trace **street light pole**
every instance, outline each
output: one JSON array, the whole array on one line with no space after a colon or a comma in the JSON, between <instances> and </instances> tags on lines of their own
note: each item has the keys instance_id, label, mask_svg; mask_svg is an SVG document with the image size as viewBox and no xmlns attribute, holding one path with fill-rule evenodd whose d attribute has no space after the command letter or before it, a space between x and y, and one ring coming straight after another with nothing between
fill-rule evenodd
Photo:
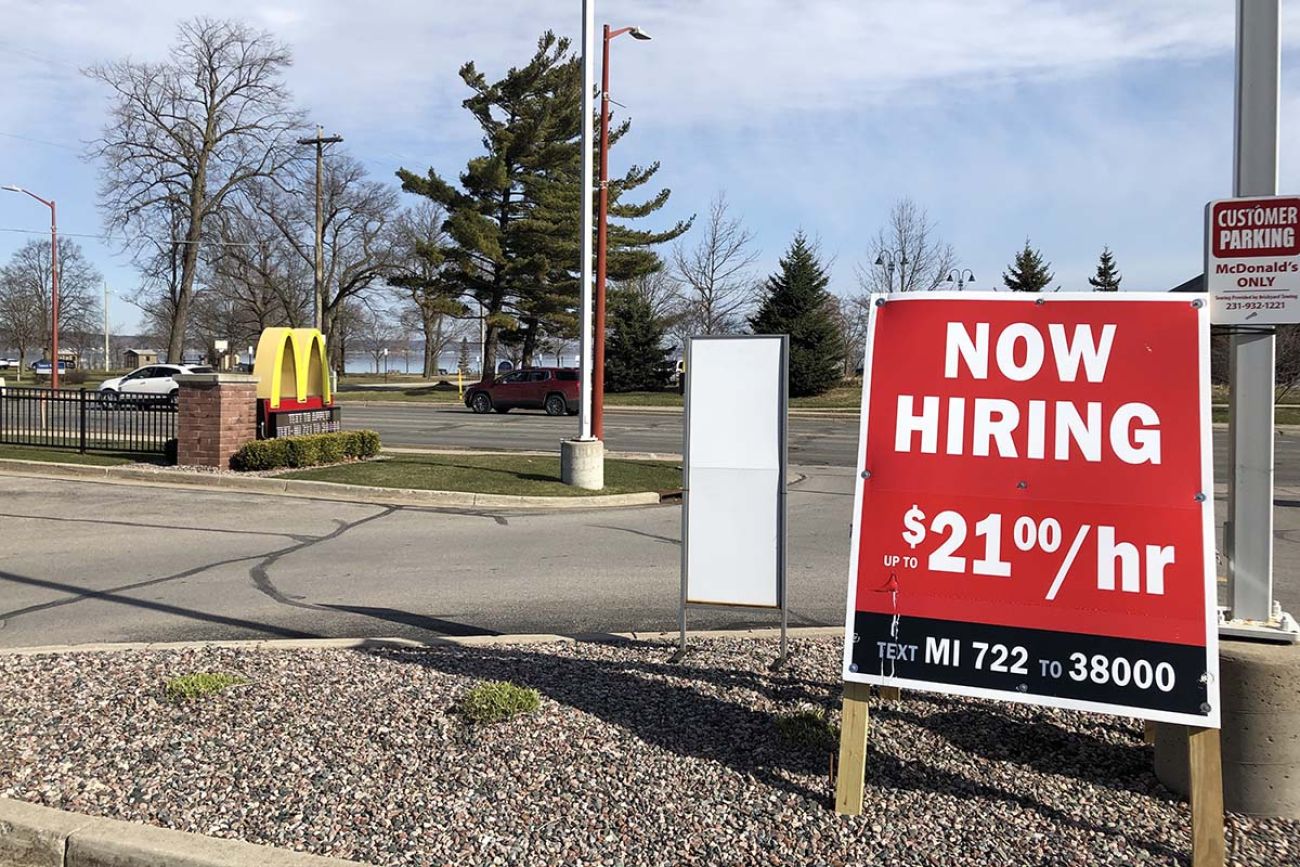
<instances>
[{"instance_id":1,"label":"street light pole","mask_svg":"<svg viewBox=\"0 0 1300 867\"><path fill-rule=\"evenodd\" d=\"M886 268L888 277L887 282L887 288L892 292L892 277L897 267L900 278L899 292L905 291L905 273L904 268L909 261L905 254L900 251L881 250L875 261L874 265Z\"/></svg>"},{"instance_id":2,"label":"street light pole","mask_svg":"<svg viewBox=\"0 0 1300 867\"><path fill-rule=\"evenodd\" d=\"M966 282L975 282L975 276L970 269L953 269L947 276L947 283L956 282L959 291L963 291Z\"/></svg>"},{"instance_id":3,"label":"street light pole","mask_svg":"<svg viewBox=\"0 0 1300 867\"><path fill-rule=\"evenodd\" d=\"M51 227L51 383L51 389L59 389L59 346L58 342L59 324L59 275L56 206L55 200L47 200L21 187L11 185L7 185L0 188L9 191L23 193L42 203L50 209Z\"/></svg>"},{"instance_id":4,"label":"street light pole","mask_svg":"<svg viewBox=\"0 0 1300 867\"><path fill-rule=\"evenodd\" d=\"M626 33L639 40L650 40L650 36L635 26L612 30L607 23L603 28L600 138L599 143L599 214L597 224L596 281L594 312L594 345L592 407L592 436L603 441L603 408L605 365L607 241L609 115L610 93L610 41Z\"/></svg>"}]
</instances>

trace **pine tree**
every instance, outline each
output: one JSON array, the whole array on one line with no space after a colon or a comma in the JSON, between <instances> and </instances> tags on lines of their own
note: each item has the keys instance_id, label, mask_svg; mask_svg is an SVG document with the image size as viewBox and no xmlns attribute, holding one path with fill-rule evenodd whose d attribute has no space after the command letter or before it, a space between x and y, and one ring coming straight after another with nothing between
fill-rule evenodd
<instances>
[{"instance_id":1,"label":"pine tree","mask_svg":"<svg viewBox=\"0 0 1300 867\"><path fill-rule=\"evenodd\" d=\"M664 324L655 318L651 305L642 295L630 290L614 290L609 293L608 315L611 328L606 342L605 365L605 388L611 392L661 390L667 387L672 371L668 356L670 350L663 347L665 329Z\"/></svg>"},{"instance_id":2,"label":"pine tree","mask_svg":"<svg viewBox=\"0 0 1300 867\"><path fill-rule=\"evenodd\" d=\"M778 272L767 279L759 308L749 321L754 332L761 334L788 334L790 341L790 395L795 397L821 394L841 379L842 343L834 299L827 290L829 278L803 233L798 232L785 256L780 260Z\"/></svg>"},{"instance_id":3,"label":"pine tree","mask_svg":"<svg viewBox=\"0 0 1300 867\"><path fill-rule=\"evenodd\" d=\"M1031 247L1027 238L1023 249L1016 254L1013 264L1003 275L1004 284L1012 291L1040 292L1049 285L1054 276L1050 270L1050 264L1044 261L1040 251Z\"/></svg>"},{"instance_id":4,"label":"pine tree","mask_svg":"<svg viewBox=\"0 0 1300 867\"><path fill-rule=\"evenodd\" d=\"M485 311L485 375L494 368L500 339L518 347L524 363L529 363L545 335L567 337L576 334L581 255L580 232L582 160L596 156L582 154L582 70L580 58L570 50L570 42L548 31L539 39L536 53L525 66L510 69L499 81L491 82L470 61L459 72L473 94L463 102L482 130L485 153L471 159L454 186L431 168L424 176L402 169L397 172L405 191L429 198L448 212L443 228L451 240L441 252L463 294L479 300ZM609 276L617 281L655 270L660 262L651 247L678 237L690 224L682 221L661 232L631 230L613 220L633 220L651 215L666 204L670 191L664 189L642 203L622 203L621 195L650 181L659 167L656 162L647 167L634 166L622 177L610 178ZM626 119L611 130L611 148L630 128Z\"/></svg>"},{"instance_id":5,"label":"pine tree","mask_svg":"<svg viewBox=\"0 0 1300 867\"><path fill-rule=\"evenodd\" d=\"M1122 276L1117 269L1113 255L1106 245L1100 256L1095 276L1088 279L1094 291L1118 291Z\"/></svg>"},{"instance_id":6,"label":"pine tree","mask_svg":"<svg viewBox=\"0 0 1300 867\"><path fill-rule=\"evenodd\" d=\"M471 363L468 342L467 338L462 337L460 344L458 360L458 368L462 375L469 372Z\"/></svg>"}]
</instances>

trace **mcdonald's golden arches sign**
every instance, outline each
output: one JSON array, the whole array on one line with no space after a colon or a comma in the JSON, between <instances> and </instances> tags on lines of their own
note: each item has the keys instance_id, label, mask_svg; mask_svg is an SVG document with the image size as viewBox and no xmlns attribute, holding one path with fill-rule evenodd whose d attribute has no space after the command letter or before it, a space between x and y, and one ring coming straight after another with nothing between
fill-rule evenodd
<instances>
[{"instance_id":1,"label":"mcdonald's golden arches sign","mask_svg":"<svg viewBox=\"0 0 1300 867\"><path fill-rule=\"evenodd\" d=\"M325 340L320 330L309 328L272 327L262 331L257 348L253 372L258 378L258 398L271 411L288 411L318 409L333 405Z\"/></svg>"}]
</instances>

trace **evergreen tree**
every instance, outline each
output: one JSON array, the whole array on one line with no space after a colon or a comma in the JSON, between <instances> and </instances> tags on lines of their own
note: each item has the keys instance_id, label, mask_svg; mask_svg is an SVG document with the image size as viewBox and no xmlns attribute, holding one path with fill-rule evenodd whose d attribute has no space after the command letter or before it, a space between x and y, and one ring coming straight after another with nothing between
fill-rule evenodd
<instances>
[{"instance_id":1,"label":"evergreen tree","mask_svg":"<svg viewBox=\"0 0 1300 867\"><path fill-rule=\"evenodd\" d=\"M661 390L667 387L672 371L668 356L670 351L663 346L665 331L664 323L656 319L649 301L638 293L628 290L613 290L608 294L610 331L607 338L605 357L605 386L609 392Z\"/></svg>"},{"instance_id":2,"label":"evergreen tree","mask_svg":"<svg viewBox=\"0 0 1300 867\"><path fill-rule=\"evenodd\" d=\"M1030 246L1028 237L1023 249L1016 254L1013 264L1003 275L1004 284L1012 291L1040 292L1048 286L1053 278L1049 263L1045 262L1040 252Z\"/></svg>"},{"instance_id":3,"label":"evergreen tree","mask_svg":"<svg viewBox=\"0 0 1300 867\"><path fill-rule=\"evenodd\" d=\"M762 334L788 334L790 341L790 395L795 397L821 394L841 379L842 344L835 301L827 289L829 278L803 233L799 231L779 265L780 270L766 281L760 306L749 321L754 332Z\"/></svg>"},{"instance_id":4,"label":"evergreen tree","mask_svg":"<svg viewBox=\"0 0 1300 867\"><path fill-rule=\"evenodd\" d=\"M1094 291L1118 291L1122 276L1117 269L1113 255L1106 245L1101 253L1095 276L1088 279Z\"/></svg>"},{"instance_id":5,"label":"evergreen tree","mask_svg":"<svg viewBox=\"0 0 1300 867\"><path fill-rule=\"evenodd\" d=\"M458 362L458 369L462 374L469 373L471 363L468 342L467 338L462 337L460 344Z\"/></svg>"},{"instance_id":6,"label":"evergreen tree","mask_svg":"<svg viewBox=\"0 0 1300 867\"><path fill-rule=\"evenodd\" d=\"M545 335L565 337L576 335L581 256L580 231L582 167L582 71L580 59L570 51L570 41L548 32L539 39L536 53L525 66L510 69L499 81L489 82L471 61L459 73L473 93L463 104L481 128L485 153L470 160L456 187L431 168L424 176L402 169L397 172L405 191L427 197L444 208L448 215L443 227L450 241L438 254L446 258L448 276L457 283L462 294L478 300L485 309L484 375L495 368L499 340L507 336L527 365ZM621 178L609 179L610 217L608 271L611 279L624 279L655 270L660 264L651 247L677 237L690 226L687 221L662 232L638 231L613 222L650 216L666 203L670 191L662 190L644 203L622 203L621 195L650 181L658 168L657 162L645 168L634 166ZM626 120L610 131L611 148L630 128Z\"/></svg>"}]
</instances>

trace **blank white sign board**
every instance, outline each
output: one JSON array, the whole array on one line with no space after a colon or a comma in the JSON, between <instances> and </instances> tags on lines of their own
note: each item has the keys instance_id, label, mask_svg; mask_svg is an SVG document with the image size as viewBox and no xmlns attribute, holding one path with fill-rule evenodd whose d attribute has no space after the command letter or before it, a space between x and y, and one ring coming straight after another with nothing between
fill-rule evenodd
<instances>
[{"instance_id":1,"label":"blank white sign board","mask_svg":"<svg viewBox=\"0 0 1300 867\"><path fill-rule=\"evenodd\" d=\"M787 340L784 336L692 337L687 346L684 505L683 604L781 608L784 602Z\"/></svg>"}]
</instances>

